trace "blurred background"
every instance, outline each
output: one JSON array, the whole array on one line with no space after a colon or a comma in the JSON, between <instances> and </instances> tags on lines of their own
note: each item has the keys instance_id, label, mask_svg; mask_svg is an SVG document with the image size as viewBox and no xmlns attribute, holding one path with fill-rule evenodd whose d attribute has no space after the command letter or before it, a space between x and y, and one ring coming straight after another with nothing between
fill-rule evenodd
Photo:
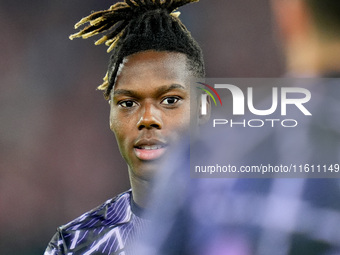
<instances>
[{"instance_id":1,"label":"blurred background","mask_svg":"<svg viewBox=\"0 0 340 255\"><path fill-rule=\"evenodd\" d=\"M108 0L65 0L53 1L49 0L11 1L0 0L0 19L1 23L0 50L0 241L0 254L20 255L43 254L45 247L55 232L57 226L64 224L108 199L128 189L129 185L126 166L120 155L113 135L108 126L109 106L100 92L94 89L100 84L105 73L109 58L104 46L93 46L95 39L69 41L68 36L74 32L73 25L82 17L87 15L93 10L107 9L113 2ZM278 45L268 0L232 0L228 1L216 0L201 0L200 3L181 8L182 20L202 47L204 52L208 77L277 77L284 73L281 53Z\"/></svg>"}]
</instances>

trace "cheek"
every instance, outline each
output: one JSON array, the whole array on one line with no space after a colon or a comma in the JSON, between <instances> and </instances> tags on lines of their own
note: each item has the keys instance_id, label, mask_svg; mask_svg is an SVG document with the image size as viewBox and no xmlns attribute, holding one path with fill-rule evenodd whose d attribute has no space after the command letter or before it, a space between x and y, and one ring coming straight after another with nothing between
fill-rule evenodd
<instances>
[{"instance_id":1,"label":"cheek","mask_svg":"<svg viewBox=\"0 0 340 255\"><path fill-rule=\"evenodd\" d=\"M111 130L114 134L116 138L117 143L121 151L122 152L127 145L128 147L130 143L136 134L135 133L135 118L132 117L134 116L127 116L125 115L120 111L116 109L111 109L110 116L110 128Z\"/></svg>"},{"instance_id":2,"label":"cheek","mask_svg":"<svg viewBox=\"0 0 340 255\"><path fill-rule=\"evenodd\" d=\"M127 138L130 136L127 136L127 130L124 126L122 121L118 118L113 118L111 114L110 119L110 128L113 133L114 133L117 144L118 144L119 150L124 159L126 159L127 152L126 147L127 149Z\"/></svg>"},{"instance_id":3,"label":"cheek","mask_svg":"<svg viewBox=\"0 0 340 255\"><path fill-rule=\"evenodd\" d=\"M181 132L185 131L189 131L188 130L190 126L190 105L188 104L185 105L184 104L180 111L177 112L168 118L168 119L175 130L177 130Z\"/></svg>"},{"instance_id":4,"label":"cheek","mask_svg":"<svg viewBox=\"0 0 340 255\"><path fill-rule=\"evenodd\" d=\"M116 113L111 109L109 118L109 122L111 131L114 131L112 132L116 133L116 127L118 123L118 119Z\"/></svg>"},{"instance_id":5,"label":"cheek","mask_svg":"<svg viewBox=\"0 0 340 255\"><path fill-rule=\"evenodd\" d=\"M119 137L123 136L124 130L126 129L124 120L120 115L119 117L118 111L114 110L111 110L110 115L110 127L111 131L113 131L119 143Z\"/></svg>"}]
</instances>

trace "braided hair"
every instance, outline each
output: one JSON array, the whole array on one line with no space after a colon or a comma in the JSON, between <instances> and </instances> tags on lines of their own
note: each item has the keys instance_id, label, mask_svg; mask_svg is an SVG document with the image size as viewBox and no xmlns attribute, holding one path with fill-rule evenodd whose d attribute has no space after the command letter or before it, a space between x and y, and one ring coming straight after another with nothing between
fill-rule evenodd
<instances>
[{"instance_id":1,"label":"braided hair","mask_svg":"<svg viewBox=\"0 0 340 255\"><path fill-rule=\"evenodd\" d=\"M70 36L70 40L80 37L85 39L104 32L108 32L102 38L95 42L96 46L104 43L109 47L107 51L112 53L107 73L105 75L103 84L98 87L99 90L104 90L104 98L109 99L110 93L114 85L119 68L125 57L143 51L150 50L176 52L182 53L186 55L188 60L188 66L195 76L202 78L205 74L202 50L178 17L180 13L176 9L191 2L197 2L200 0L124 0L113 5L107 10L95 12L79 21L75 26L76 29L87 23L90 24L78 32Z\"/></svg>"}]
</instances>

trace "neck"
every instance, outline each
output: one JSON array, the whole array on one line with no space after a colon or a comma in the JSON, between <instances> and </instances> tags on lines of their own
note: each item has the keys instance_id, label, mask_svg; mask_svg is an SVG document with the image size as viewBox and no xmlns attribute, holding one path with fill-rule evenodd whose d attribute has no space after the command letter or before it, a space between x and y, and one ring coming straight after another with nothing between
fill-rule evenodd
<instances>
[{"instance_id":1,"label":"neck","mask_svg":"<svg viewBox=\"0 0 340 255\"><path fill-rule=\"evenodd\" d=\"M293 73L304 75L319 75L331 72L340 72L340 40L329 40L317 38L313 39L309 38L308 40L303 40L292 43L287 48L287 64L288 72Z\"/></svg>"},{"instance_id":2,"label":"neck","mask_svg":"<svg viewBox=\"0 0 340 255\"><path fill-rule=\"evenodd\" d=\"M129 169L129 174L130 182L132 190L133 201L140 207L145 209L148 205L148 201L149 195L151 191L151 185L150 180L145 180L137 176L130 170Z\"/></svg>"}]
</instances>

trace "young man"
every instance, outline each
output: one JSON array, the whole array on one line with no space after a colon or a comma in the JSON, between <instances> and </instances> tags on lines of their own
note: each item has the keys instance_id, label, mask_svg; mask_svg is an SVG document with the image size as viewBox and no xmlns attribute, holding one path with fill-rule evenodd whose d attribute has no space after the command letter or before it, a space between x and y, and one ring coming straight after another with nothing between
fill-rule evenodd
<instances>
[{"instance_id":1,"label":"young man","mask_svg":"<svg viewBox=\"0 0 340 255\"><path fill-rule=\"evenodd\" d=\"M104 95L110 104L110 127L116 137L120 151L128 166L130 181L132 189L106 202L102 205L67 224L58 228L57 232L49 244L44 255L53 254L118 254L122 255L127 253L127 244L140 232L147 221L141 217L142 208L147 207L147 197L153 176L160 169L160 160L170 151L170 146L178 142L181 133L189 128L190 118L189 114L190 100L190 78L204 76L204 67L201 49L178 18L178 13L174 12L178 7L197 0L133 0L127 0L115 4L107 10L93 13L76 24L76 28L89 21L89 26L69 38L73 39L77 37L87 38L102 32L109 31L106 35L96 42L97 45L105 42L113 52L104 83L98 88L105 91ZM132 255L138 253L130 251Z\"/></svg>"}]
</instances>

